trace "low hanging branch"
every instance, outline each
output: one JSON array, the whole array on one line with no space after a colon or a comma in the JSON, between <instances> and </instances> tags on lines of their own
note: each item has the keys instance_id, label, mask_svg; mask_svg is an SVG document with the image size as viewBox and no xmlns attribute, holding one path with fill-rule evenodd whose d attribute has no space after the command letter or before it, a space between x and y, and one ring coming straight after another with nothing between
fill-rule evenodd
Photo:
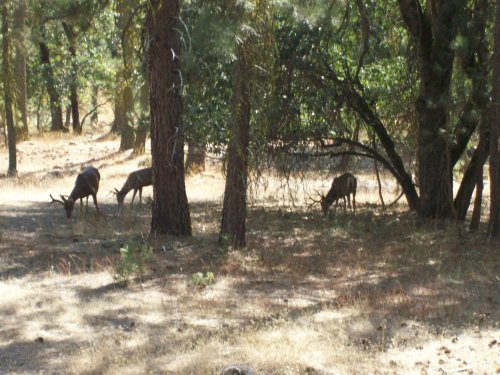
<instances>
[{"instance_id":1,"label":"low hanging branch","mask_svg":"<svg viewBox=\"0 0 500 375\"><path fill-rule=\"evenodd\" d=\"M354 112L373 130L380 142L387 156L387 159L380 160L389 170L395 177L404 190L410 209L414 210L418 208L420 200L413 181L411 174L407 172L402 159L395 149L395 144L381 120L361 92L362 88L359 82L355 83L350 79L341 79L326 60L323 63L323 69L315 68L312 64L302 61L296 61L297 66L305 76L309 80L320 89L330 89L333 87L342 96L347 107ZM358 143L357 147L367 147ZM367 153L372 154L373 150Z\"/></svg>"},{"instance_id":2,"label":"low hanging branch","mask_svg":"<svg viewBox=\"0 0 500 375\"><path fill-rule=\"evenodd\" d=\"M97 111L97 109L107 104L110 100L108 100L104 102L100 104L99 104L96 106L84 116L81 122L81 127L83 130L83 126L85 121L87 117L91 115L95 112Z\"/></svg>"},{"instance_id":3,"label":"low hanging branch","mask_svg":"<svg viewBox=\"0 0 500 375\"><path fill-rule=\"evenodd\" d=\"M348 155L369 158L381 163L395 178L402 187L402 180L396 169L392 166L390 162L374 148L365 145L357 141L345 138L337 137L331 139L332 143L327 144L322 138L318 141L322 149L329 149L339 147L345 144L351 145L362 150L362 151L351 150L345 151L329 151L309 153L305 152L299 153L296 152L292 154L296 156L298 155L303 156L305 155L313 157L322 157L326 156L333 157ZM403 188L401 194L395 199L397 200L384 207L386 208L390 207L396 203L403 196L405 192Z\"/></svg>"},{"instance_id":4,"label":"low hanging branch","mask_svg":"<svg viewBox=\"0 0 500 375\"><path fill-rule=\"evenodd\" d=\"M379 161L395 178L401 185L401 177L397 170L393 167L389 160L387 159L376 150L357 141L352 140L346 138L336 137L332 139L334 143L332 144L325 144L323 140L320 140L321 147L324 149L338 147L344 144L348 144L358 148L365 151L361 153L357 151L329 152L322 156L328 155L332 156L350 155L366 157Z\"/></svg>"}]
</instances>

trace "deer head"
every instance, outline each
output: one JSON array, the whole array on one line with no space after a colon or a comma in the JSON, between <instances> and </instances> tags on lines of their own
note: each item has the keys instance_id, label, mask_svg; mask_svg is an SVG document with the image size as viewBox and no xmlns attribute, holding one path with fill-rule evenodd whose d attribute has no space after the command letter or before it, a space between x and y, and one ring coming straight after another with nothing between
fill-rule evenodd
<instances>
[{"instance_id":1,"label":"deer head","mask_svg":"<svg viewBox=\"0 0 500 375\"><path fill-rule=\"evenodd\" d=\"M114 191L112 191L110 192L116 196L118 205L123 205L125 196L124 194L121 194L119 190L115 188Z\"/></svg>"},{"instance_id":2,"label":"deer head","mask_svg":"<svg viewBox=\"0 0 500 375\"><path fill-rule=\"evenodd\" d=\"M75 202L73 198L69 197L67 198L62 195L60 195L60 196L62 200L58 200L53 198L51 194L50 195L50 196L52 200L50 203L51 204L55 202L60 203L62 204L66 212L67 216L67 218L70 218L73 210L74 208Z\"/></svg>"}]
</instances>

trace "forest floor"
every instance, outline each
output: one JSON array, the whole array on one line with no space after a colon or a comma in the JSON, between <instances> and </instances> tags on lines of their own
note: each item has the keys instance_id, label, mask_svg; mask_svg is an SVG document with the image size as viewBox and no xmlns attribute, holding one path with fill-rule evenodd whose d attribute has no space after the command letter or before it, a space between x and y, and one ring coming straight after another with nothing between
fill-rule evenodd
<instances>
[{"instance_id":1,"label":"forest floor","mask_svg":"<svg viewBox=\"0 0 500 375\"><path fill-rule=\"evenodd\" d=\"M175 374L216 374L230 364L245 364L259 374L499 374L500 366L500 245L489 242L482 231L470 233L460 224L419 223L404 205L382 211L372 175L356 173L359 183L357 215L339 210L324 218L317 207L309 207L303 197L329 188L333 174L320 178L318 173L284 183L271 174L253 186L247 225L247 247L241 251L217 244L224 180L218 159L209 159L206 172L186 178L194 236L149 238L151 187L145 188L142 207L129 208L130 196L121 210L110 191L121 186L129 172L148 164L148 157L132 157L130 152L118 152L119 140L111 136L87 134L68 140L68 135L40 135L18 145L19 179L0 178L0 374L135 374L152 373ZM69 194L81 165L96 165L102 174L98 199L103 215L99 216L90 202L88 214L77 209L68 221L60 204L49 205L50 195ZM120 251L129 240L139 243L146 238L154 251L127 264L136 265L145 260L143 275L128 274L128 284L115 277L125 259ZM0 147L0 165L7 167L7 151ZM388 181L384 186L384 195L395 196L394 188Z\"/></svg>"}]
</instances>

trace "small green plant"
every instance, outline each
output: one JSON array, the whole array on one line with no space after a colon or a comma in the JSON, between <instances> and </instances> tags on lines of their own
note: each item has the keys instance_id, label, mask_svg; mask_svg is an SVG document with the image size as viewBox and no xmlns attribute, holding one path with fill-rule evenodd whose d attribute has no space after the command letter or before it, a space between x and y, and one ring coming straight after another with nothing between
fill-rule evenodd
<instances>
[{"instance_id":1,"label":"small green plant","mask_svg":"<svg viewBox=\"0 0 500 375\"><path fill-rule=\"evenodd\" d=\"M128 281L132 275L137 275L142 278L148 266L152 259L153 249L148 243L139 240L128 240L126 244L120 249L120 258L115 264L115 278L121 281Z\"/></svg>"},{"instance_id":2,"label":"small green plant","mask_svg":"<svg viewBox=\"0 0 500 375\"><path fill-rule=\"evenodd\" d=\"M209 271L204 274L202 273L204 272L199 272L192 274L191 278L193 285L200 287L205 287L213 283L215 279L215 277L213 273Z\"/></svg>"}]
</instances>

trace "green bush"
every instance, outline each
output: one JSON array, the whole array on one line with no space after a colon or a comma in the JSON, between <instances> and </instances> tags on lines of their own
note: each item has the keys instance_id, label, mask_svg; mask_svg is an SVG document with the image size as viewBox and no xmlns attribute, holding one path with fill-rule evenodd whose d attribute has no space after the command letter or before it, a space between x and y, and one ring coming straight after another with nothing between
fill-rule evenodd
<instances>
[{"instance_id":1,"label":"green bush","mask_svg":"<svg viewBox=\"0 0 500 375\"><path fill-rule=\"evenodd\" d=\"M202 272L198 272L193 274L192 273L191 280L193 284L194 285L198 287L205 287L213 283L215 279L215 277L213 273L209 271L204 274Z\"/></svg>"},{"instance_id":2,"label":"green bush","mask_svg":"<svg viewBox=\"0 0 500 375\"><path fill-rule=\"evenodd\" d=\"M115 264L115 278L121 281L128 281L131 276L137 276L142 279L152 259L153 249L148 243L140 240L129 240L120 250L120 257Z\"/></svg>"}]
</instances>

